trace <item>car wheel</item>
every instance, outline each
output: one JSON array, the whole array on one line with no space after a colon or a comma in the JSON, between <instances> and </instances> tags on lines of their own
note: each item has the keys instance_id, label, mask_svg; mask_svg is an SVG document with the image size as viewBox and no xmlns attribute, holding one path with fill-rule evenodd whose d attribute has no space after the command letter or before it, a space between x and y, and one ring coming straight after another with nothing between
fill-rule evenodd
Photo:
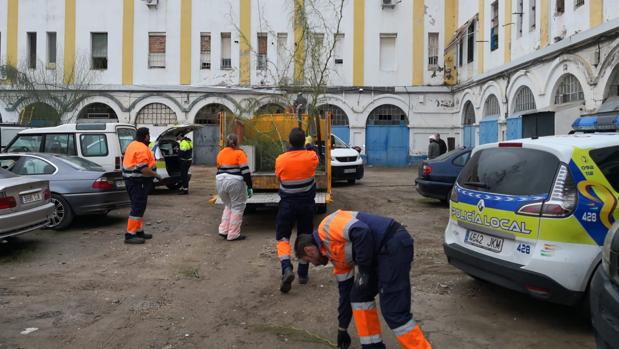
<instances>
[{"instance_id":1,"label":"car wheel","mask_svg":"<svg viewBox=\"0 0 619 349\"><path fill-rule=\"evenodd\" d=\"M349 179L347 180L348 184L355 184L356 180L357 179Z\"/></svg>"},{"instance_id":2,"label":"car wheel","mask_svg":"<svg viewBox=\"0 0 619 349\"><path fill-rule=\"evenodd\" d=\"M52 198L51 201L54 205L54 209L50 215L48 228L56 230L62 230L67 228L72 222L74 215L71 208L66 200L60 195L56 194L52 194Z\"/></svg>"}]
</instances>

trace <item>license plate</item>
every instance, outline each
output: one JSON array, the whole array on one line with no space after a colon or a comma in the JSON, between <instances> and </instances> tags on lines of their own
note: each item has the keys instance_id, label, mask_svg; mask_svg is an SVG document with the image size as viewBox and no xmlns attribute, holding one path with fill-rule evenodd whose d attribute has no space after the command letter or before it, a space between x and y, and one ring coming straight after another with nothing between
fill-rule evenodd
<instances>
[{"instance_id":1,"label":"license plate","mask_svg":"<svg viewBox=\"0 0 619 349\"><path fill-rule=\"evenodd\" d=\"M23 195L21 196L21 200L23 204L26 204L42 200L42 194L40 192L36 193Z\"/></svg>"},{"instance_id":2,"label":"license plate","mask_svg":"<svg viewBox=\"0 0 619 349\"><path fill-rule=\"evenodd\" d=\"M356 169L355 168L351 168L349 169L345 169L344 168L343 173L356 173Z\"/></svg>"},{"instance_id":3,"label":"license plate","mask_svg":"<svg viewBox=\"0 0 619 349\"><path fill-rule=\"evenodd\" d=\"M125 180L120 180L122 181L116 181L116 184L117 188L125 188L126 186L125 182L123 181Z\"/></svg>"},{"instance_id":4,"label":"license plate","mask_svg":"<svg viewBox=\"0 0 619 349\"><path fill-rule=\"evenodd\" d=\"M490 251L498 253L502 251L504 239L473 231L467 231L465 238L465 243L467 243Z\"/></svg>"}]
</instances>

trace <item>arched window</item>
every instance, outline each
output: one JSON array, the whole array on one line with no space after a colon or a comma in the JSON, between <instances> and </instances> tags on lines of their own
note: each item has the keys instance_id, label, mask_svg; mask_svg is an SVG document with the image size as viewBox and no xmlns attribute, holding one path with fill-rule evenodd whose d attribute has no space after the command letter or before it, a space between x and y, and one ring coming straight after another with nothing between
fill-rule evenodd
<instances>
[{"instance_id":1,"label":"arched window","mask_svg":"<svg viewBox=\"0 0 619 349\"><path fill-rule=\"evenodd\" d=\"M233 113L225 106L221 104L213 103L214 104L209 104L202 107L198 112L195 117L195 123L200 124L216 125L219 124L219 113L224 112L230 117Z\"/></svg>"},{"instance_id":2,"label":"arched window","mask_svg":"<svg viewBox=\"0 0 619 349\"><path fill-rule=\"evenodd\" d=\"M19 119L19 123L24 126L37 127L43 127L56 126L60 124L60 115L54 108L47 104L42 102L38 102L28 105L20 114Z\"/></svg>"},{"instance_id":3,"label":"arched window","mask_svg":"<svg viewBox=\"0 0 619 349\"><path fill-rule=\"evenodd\" d=\"M473 105L470 101L467 101L464 108L463 113L463 124L466 125L471 125L475 123L475 113Z\"/></svg>"},{"instance_id":4,"label":"arched window","mask_svg":"<svg viewBox=\"0 0 619 349\"><path fill-rule=\"evenodd\" d=\"M570 74L566 74L561 77L557 83L557 86L554 98L554 104L563 104L578 101L584 100L584 94L581 86L579 81L574 75Z\"/></svg>"},{"instance_id":5,"label":"arched window","mask_svg":"<svg viewBox=\"0 0 619 349\"><path fill-rule=\"evenodd\" d=\"M91 103L84 107L80 112L77 119L112 119L119 120L115 112L111 107L106 104L102 103Z\"/></svg>"},{"instance_id":6,"label":"arched window","mask_svg":"<svg viewBox=\"0 0 619 349\"><path fill-rule=\"evenodd\" d=\"M370 125L408 125L408 119L406 115L403 110L398 107L394 105L386 104L387 105L382 105L376 108L370 113L367 124Z\"/></svg>"},{"instance_id":7,"label":"arched window","mask_svg":"<svg viewBox=\"0 0 619 349\"><path fill-rule=\"evenodd\" d=\"M268 103L258 108L255 114L255 115L270 114L279 114L284 113L284 107L278 104L274 103Z\"/></svg>"},{"instance_id":8,"label":"arched window","mask_svg":"<svg viewBox=\"0 0 619 349\"><path fill-rule=\"evenodd\" d=\"M170 108L164 104L160 103L151 103L142 108L137 115L136 122L138 124L148 124L164 126L173 124L172 125L177 123L177 117L174 111Z\"/></svg>"},{"instance_id":9,"label":"arched window","mask_svg":"<svg viewBox=\"0 0 619 349\"><path fill-rule=\"evenodd\" d=\"M604 98L615 97L619 96L619 65L617 65L614 69L614 70L607 84L607 86L605 90L605 94Z\"/></svg>"},{"instance_id":10,"label":"arched window","mask_svg":"<svg viewBox=\"0 0 619 349\"><path fill-rule=\"evenodd\" d=\"M496 96L494 95L490 95L486 100L484 104L484 112L483 117L490 116L499 115L500 113L500 109L498 100Z\"/></svg>"},{"instance_id":11,"label":"arched window","mask_svg":"<svg viewBox=\"0 0 619 349\"><path fill-rule=\"evenodd\" d=\"M332 126L348 126L349 122L348 118L346 114L342 109L335 105L329 104L328 104L317 107L321 116L327 115L325 114L331 111L332 115Z\"/></svg>"},{"instance_id":12,"label":"arched window","mask_svg":"<svg viewBox=\"0 0 619 349\"><path fill-rule=\"evenodd\" d=\"M527 111L535 110L536 108L535 100L531 89L526 86L521 86L517 91L514 100L514 113L521 113Z\"/></svg>"}]
</instances>

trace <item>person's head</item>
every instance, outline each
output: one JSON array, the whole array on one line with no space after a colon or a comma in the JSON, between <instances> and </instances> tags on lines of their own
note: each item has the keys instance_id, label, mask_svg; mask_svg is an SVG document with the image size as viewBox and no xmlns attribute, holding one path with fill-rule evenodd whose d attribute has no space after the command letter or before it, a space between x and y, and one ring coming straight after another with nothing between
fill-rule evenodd
<instances>
[{"instance_id":1,"label":"person's head","mask_svg":"<svg viewBox=\"0 0 619 349\"><path fill-rule=\"evenodd\" d=\"M429 142L431 143L435 141L435 135L431 135L430 137L429 135Z\"/></svg>"},{"instance_id":2,"label":"person's head","mask_svg":"<svg viewBox=\"0 0 619 349\"><path fill-rule=\"evenodd\" d=\"M150 142L150 138L149 129L145 127L140 127L142 128L137 129L135 139L137 141L145 144L148 146Z\"/></svg>"},{"instance_id":3,"label":"person's head","mask_svg":"<svg viewBox=\"0 0 619 349\"><path fill-rule=\"evenodd\" d=\"M302 129L298 128L293 128L290 133L289 136L289 142L291 146L296 147L303 147L305 143L305 137L306 139L305 133Z\"/></svg>"},{"instance_id":4,"label":"person's head","mask_svg":"<svg viewBox=\"0 0 619 349\"><path fill-rule=\"evenodd\" d=\"M176 138L177 141L179 141L183 140L184 136L179 134Z\"/></svg>"},{"instance_id":5,"label":"person's head","mask_svg":"<svg viewBox=\"0 0 619 349\"><path fill-rule=\"evenodd\" d=\"M328 263L328 258L321 253L319 248L314 239L313 234L299 234L295 242L295 253L298 258L304 260L305 262L312 263L314 266L325 265Z\"/></svg>"},{"instance_id":6,"label":"person's head","mask_svg":"<svg viewBox=\"0 0 619 349\"><path fill-rule=\"evenodd\" d=\"M440 134L439 133L435 133L434 136L436 140L439 140L440 138Z\"/></svg>"},{"instance_id":7,"label":"person's head","mask_svg":"<svg viewBox=\"0 0 619 349\"><path fill-rule=\"evenodd\" d=\"M226 147L237 148L238 146L239 141L238 140L238 136L234 134L228 134L230 135L226 136Z\"/></svg>"}]
</instances>

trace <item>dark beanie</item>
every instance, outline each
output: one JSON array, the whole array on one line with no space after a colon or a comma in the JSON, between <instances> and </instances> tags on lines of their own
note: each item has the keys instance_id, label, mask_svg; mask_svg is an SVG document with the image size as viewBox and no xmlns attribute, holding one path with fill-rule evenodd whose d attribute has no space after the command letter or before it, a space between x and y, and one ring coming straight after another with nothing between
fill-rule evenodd
<instances>
[{"instance_id":1,"label":"dark beanie","mask_svg":"<svg viewBox=\"0 0 619 349\"><path fill-rule=\"evenodd\" d=\"M146 135L149 135L149 129L145 127L142 127L138 129L137 130L135 138L136 141L144 142L146 138Z\"/></svg>"}]
</instances>

